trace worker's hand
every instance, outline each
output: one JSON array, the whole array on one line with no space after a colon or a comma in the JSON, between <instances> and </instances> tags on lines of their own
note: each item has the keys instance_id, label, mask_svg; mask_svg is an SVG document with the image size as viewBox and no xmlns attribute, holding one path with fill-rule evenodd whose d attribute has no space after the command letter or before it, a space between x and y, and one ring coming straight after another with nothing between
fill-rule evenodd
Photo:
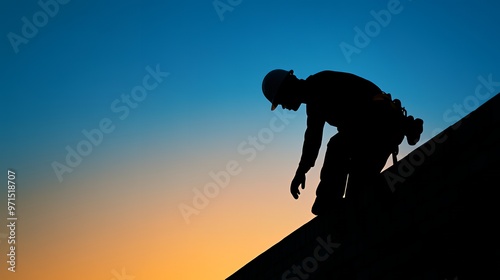
<instances>
[{"instance_id":1,"label":"worker's hand","mask_svg":"<svg viewBox=\"0 0 500 280\"><path fill-rule=\"evenodd\" d=\"M300 195L299 186L301 186L303 190L305 188L305 184L306 178L305 173L299 172L297 172L294 177L291 183L290 190L290 191L292 195L295 199L298 199L299 193Z\"/></svg>"}]
</instances>

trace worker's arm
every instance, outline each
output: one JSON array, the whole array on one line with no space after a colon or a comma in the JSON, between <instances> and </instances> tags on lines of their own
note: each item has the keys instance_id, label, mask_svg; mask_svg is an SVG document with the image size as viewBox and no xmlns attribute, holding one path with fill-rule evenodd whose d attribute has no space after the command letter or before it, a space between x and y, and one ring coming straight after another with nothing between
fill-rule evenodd
<instances>
[{"instance_id":1,"label":"worker's arm","mask_svg":"<svg viewBox=\"0 0 500 280\"><path fill-rule=\"evenodd\" d=\"M298 168L293 179L290 187L290 191L293 197L297 200L299 193L300 195L299 186L301 186L303 190L305 187L305 175L311 167L313 167L318 156L321 145L325 121L321 118L312 112L310 112L310 108L308 105L307 110L307 128L304 137L301 160L300 160Z\"/></svg>"}]
</instances>

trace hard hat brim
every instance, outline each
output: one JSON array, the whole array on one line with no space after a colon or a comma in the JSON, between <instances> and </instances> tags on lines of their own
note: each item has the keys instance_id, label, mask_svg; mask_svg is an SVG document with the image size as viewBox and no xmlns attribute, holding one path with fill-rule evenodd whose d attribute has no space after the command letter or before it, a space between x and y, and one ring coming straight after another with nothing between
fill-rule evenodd
<instances>
[{"instance_id":1,"label":"hard hat brim","mask_svg":"<svg viewBox=\"0 0 500 280\"><path fill-rule=\"evenodd\" d=\"M285 71L287 70L277 69L272 71L265 76L265 78L263 82L263 90L264 94L272 104L271 107L271 111L273 111L277 108L279 104L277 100L281 94L283 94L280 90L281 86L287 79L291 74L292 76L294 72L293 70ZM277 87L270 91L266 90L265 82L270 75L271 73L275 73L271 76L276 76L275 74L277 73L280 75L285 75L281 77L280 78L280 86ZM269 92L274 92L274 94L269 94Z\"/></svg>"}]
</instances>

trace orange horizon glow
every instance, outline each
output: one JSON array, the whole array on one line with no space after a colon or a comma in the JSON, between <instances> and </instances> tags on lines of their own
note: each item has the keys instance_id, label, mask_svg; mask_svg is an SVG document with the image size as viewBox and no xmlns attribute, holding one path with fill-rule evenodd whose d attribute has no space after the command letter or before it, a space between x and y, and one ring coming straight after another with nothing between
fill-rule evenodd
<instances>
[{"instance_id":1,"label":"orange horizon glow","mask_svg":"<svg viewBox=\"0 0 500 280\"><path fill-rule=\"evenodd\" d=\"M40 279L40 275L52 280L75 279L117 279L117 275L125 274L140 279L156 280L175 279L225 279L245 264L273 245L312 217L310 212L305 215L291 215L289 207L307 208L307 193L299 203L290 196L282 178L276 178L257 188L247 178L253 176L251 172L233 177L230 186L220 191L198 215L192 215L189 225L183 218L177 206L181 203L188 203L193 194L188 190L185 200L170 196L168 189L150 188L145 192L130 178L97 177L66 186L40 186L40 191L22 193L22 207L19 213L17 268L15 273L1 271L2 279ZM202 186L207 182L205 177L190 188ZM163 182L150 180L147 184L161 186ZM276 185L283 185L280 191Z\"/></svg>"}]
</instances>

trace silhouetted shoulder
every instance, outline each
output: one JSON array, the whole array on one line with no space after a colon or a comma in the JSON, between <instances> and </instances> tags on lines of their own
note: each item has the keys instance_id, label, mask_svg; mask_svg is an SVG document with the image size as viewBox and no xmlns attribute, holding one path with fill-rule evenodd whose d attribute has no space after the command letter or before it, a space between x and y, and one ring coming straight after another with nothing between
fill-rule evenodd
<instances>
[{"instance_id":1,"label":"silhouetted shoulder","mask_svg":"<svg viewBox=\"0 0 500 280\"><path fill-rule=\"evenodd\" d=\"M370 92L381 92L380 88L372 82L364 78L354 74L345 72L329 70L324 70L308 77L306 81L310 81L314 83L323 84L325 87L328 84L337 88L341 87L347 89L362 90Z\"/></svg>"},{"instance_id":2,"label":"silhouetted shoulder","mask_svg":"<svg viewBox=\"0 0 500 280\"><path fill-rule=\"evenodd\" d=\"M362 106L370 103L373 97L381 92L380 88L372 82L366 79L351 73L329 70L325 70L309 76L305 81L309 94L318 95L318 102L327 102L333 99L343 106L355 105Z\"/></svg>"}]
</instances>

